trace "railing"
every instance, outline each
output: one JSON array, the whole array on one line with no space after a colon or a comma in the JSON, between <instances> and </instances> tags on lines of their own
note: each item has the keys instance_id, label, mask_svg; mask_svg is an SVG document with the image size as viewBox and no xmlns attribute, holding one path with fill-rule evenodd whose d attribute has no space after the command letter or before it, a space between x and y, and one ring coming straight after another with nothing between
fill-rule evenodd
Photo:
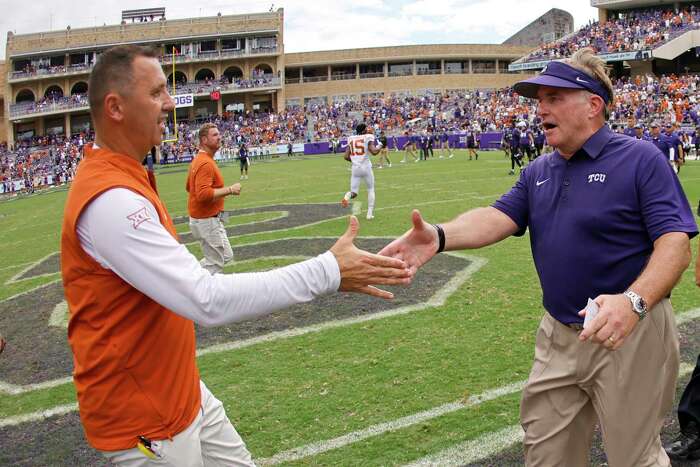
<instances>
[{"instance_id":1,"label":"railing","mask_svg":"<svg viewBox=\"0 0 700 467\"><path fill-rule=\"evenodd\" d=\"M331 75L331 80L349 80L357 78L355 73L337 73Z\"/></svg>"},{"instance_id":2,"label":"railing","mask_svg":"<svg viewBox=\"0 0 700 467\"><path fill-rule=\"evenodd\" d=\"M92 68L92 64L81 64L77 65L52 67L47 69L43 68L29 72L27 71L13 71L9 73L9 80L13 80L37 77L50 76L66 74L68 75L78 73L82 73Z\"/></svg>"},{"instance_id":3,"label":"railing","mask_svg":"<svg viewBox=\"0 0 700 467\"><path fill-rule=\"evenodd\" d=\"M191 55L187 54L175 55L175 63L184 63L213 60L223 58L237 57L268 54L273 54L277 53L278 47L262 47L262 48L234 50L209 51ZM93 66L92 64L82 64L78 65L71 65L67 67L62 65L54 67L46 68L30 71L10 71L7 78L11 81L37 77L69 75L79 73L89 72ZM172 55L167 54L159 58L160 64L172 64L173 60Z\"/></svg>"},{"instance_id":4,"label":"railing","mask_svg":"<svg viewBox=\"0 0 700 467\"><path fill-rule=\"evenodd\" d=\"M297 84L301 83L301 78L297 77L298 78L285 78L285 84Z\"/></svg>"},{"instance_id":5,"label":"railing","mask_svg":"<svg viewBox=\"0 0 700 467\"><path fill-rule=\"evenodd\" d=\"M412 70L403 70L399 71L389 71L388 74L389 77L410 76L414 74L413 73Z\"/></svg>"},{"instance_id":6,"label":"railing","mask_svg":"<svg viewBox=\"0 0 700 467\"><path fill-rule=\"evenodd\" d=\"M263 88L279 86L281 81L278 77L265 77L263 78L257 78L246 80L238 80L232 83L222 83L217 81L205 82L197 82L187 83L177 86L176 84L176 94L184 94L207 95L216 90L223 92L223 93L245 89Z\"/></svg>"},{"instance_id":7,"label":"railing","mask_svg":"<svg viewBox=\"0 0 700 467\"><path fill-rule=\"evenodd\" d=\"M65 97L60 99L41 102L24 102L10 105L10 118L16 118L46 113L59 112L69 110L89 110L89 105L87 96L83 95L75 95L70 97ZM217 81L213 81L208 83L187 83L176 87L176 93L181 94L209 95L213 91L218 90L223 93L233 92L243 90L275 87L280 86L281 78L273 77L245 80L239 80L233 83L223 84Z\"/></svg>"},{"instance_id":8,"label":"railing","mask_svg":"<svg viewBox=\"0 0 700 467\"><path fill-rule=\"evenodd\" d=\"M277 53L277 47L261 47L259 48L251 48L250 50L250 54L254 55L267 54L272 54Z\"/></svg>"},{"instance_id":9,"label":"railing","mask_svg":"<svg viewBox=\"0 0 700 467\"><path fill-rule=\"evenodd\" d=\"M243 56L247 54L247 51L244 49L229 49L227 50L222 50L220 54L220 57L225 58L234 57L238 57Z\"/></svg>"},{"instance_id":10,"label":"railing","mask_svg":"<svg viewBox=\"0 0 700 467\"><path fill-rule=\"evenodd\" d=\"M88 109L89 105L87 95L75 95L68 97L64 97L60 99L50 100L39 102L24 102L10 105L10 118L15 118L29 115L71 110Z\"/></svg>"},{"instance_id":11,"label":"railing","mask_svg":"<svg viewBox=\"0 0 700 467\"><path fill-rule=\"evenodd\" d=\"M326 75L322 75L318 76L309 76L311 77L304 76L303 78L303 82L305 83L309 82L313 82L328 81L328 76Z\"/></svg>"},{"instance_id":12,"label":"railing","mask_svg":"<svg viewBox=\"0 0 700 467\"><path fill-rule=\"evenodd\" d=\"M432 75L441 74L441 70L439 69L417 69L416 74L419 75Z\"/></svg>"},{"instance_id":13,"label":"railing","mask_svg":"<svg viewBox=\"0 0 700 467\"><path fill-rule=\"evenodd\" d=\"M673 27L665 28L659 31L662 34L668 34L667 38L650 45L642 44L642 48L638 49L628 46L620 50L599 50L596 55L603 55L619 53L630 53L656 49L666 44L689 31L693 30L700 29L700 24L696 23L689 23L678 27ZM551 55L548 53L538 53L542 49L540 48L524 57L517 60L512 63L527 63L531 62L556 60L565 57L557 55ZM557 40L555 43L564 43L571 37L575 36L580 31L577 31ZM638 39L642 40L645 36L631 37L629 44L633 43L634 39Z\"/></svg>"},{"instance_id":14,"label":"railing","mask_svg":"<svg viewBox=\"0 0 700 467\"><path fill-rule=\"evenodd\" d=\"M384 77L384 73L385 72L382 71L378 72L370 72L360 73L360 75L359 75L361 79L370 78Z\"/></svg>"}]
</instances>

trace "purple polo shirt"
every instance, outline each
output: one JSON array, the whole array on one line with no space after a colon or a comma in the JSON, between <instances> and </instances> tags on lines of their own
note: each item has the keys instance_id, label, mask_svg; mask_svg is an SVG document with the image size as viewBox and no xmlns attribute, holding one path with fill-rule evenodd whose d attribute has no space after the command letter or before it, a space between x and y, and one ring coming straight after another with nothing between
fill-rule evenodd
<instances>
[{"instance_id":1,"label":"purple polo shirt","mask_svg":"<svg viewBox=\"0 0 700 467\"><path fill-rule=\"evenodd\" d=\"M521 228L516 236L523 235L529 227L532 252L543 292L543 306L555 318L565 324L584 321L576 314L585 307L588 298L594 298L600 294L616 294L625 291L641 273L653 250L653 242L663 234L671 232L686 232L691 238L699 232L685 194L666 157L651 143L613 133L607 126L603 126L567 161L556 151L536 159L523 172L511 190L492 205L507 215Z\"/></svg>"},{"instance_id":2,"label":"purple polo shirt","mask_svg":"<svg viewBox=\"0 0 700 467\"><path fill-rule=\"evenodd\" d=\"M665 141L667 145L667 149L665 153L666 157L670 157L670 149L673 148L674 152L674 160L678 160L679 148L678 150L679 145L683 146L682 145L681 141L677 133L673 132L670 135L664 132L662 133L662 137Z\"/></svg>"}]
</instances>

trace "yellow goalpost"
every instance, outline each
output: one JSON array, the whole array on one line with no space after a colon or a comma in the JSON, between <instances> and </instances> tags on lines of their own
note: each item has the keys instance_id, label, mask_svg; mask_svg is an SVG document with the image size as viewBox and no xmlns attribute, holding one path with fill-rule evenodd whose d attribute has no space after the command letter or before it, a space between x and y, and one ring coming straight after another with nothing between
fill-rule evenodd
<instances>
[{"instance_id":1,"label":"yellow goalpost","mask_svg":"<svg viewBox=\"0 0 700 467\"><path fill-rule=\"evenodd\" d=\"M166 143L177 142L178 140L177 112L177 106L173 110L174 132L173 138L169 139L162 140L161 144ZM175 50L174 46L171 53L172 61L172 96L176 96L176 77L175 73L176 69Z\"/></svg>"}]
</instances>

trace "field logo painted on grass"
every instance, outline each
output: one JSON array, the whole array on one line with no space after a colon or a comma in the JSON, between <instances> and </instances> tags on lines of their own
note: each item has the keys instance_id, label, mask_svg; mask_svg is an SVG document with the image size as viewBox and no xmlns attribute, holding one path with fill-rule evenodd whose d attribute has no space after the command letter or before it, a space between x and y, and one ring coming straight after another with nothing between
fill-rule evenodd
<instances>
[{"instance_id":1,"label":"field logo painted on grass","mask_svg":"<svg viewBox=\"0 0 700 467\"><path fill-rule=\"evenodd\" d=\"M396 300L385 301L358 294L331 294L307 304L297 305L256 320L229 326L210 328L197 327L198 355L217 352L269 340L312 332L374 318L409 312L430 306L438 306L484 262L478 258L455 254L438 256L422 270L420 279L407 288L391 288L396 294ZM0 302L0 327L8 341L7 356L13 357L0 359L0 392L17 394L64 384L70 381L72 357L66 338L68 311L60 280L56 280ZM337 238L289 238L243 245L234 247L236 262L245 262L285 258L296 260L321 254L332 246ZM28 267L10 280L15 282L57 274L60 266L59 255L55 253ZM379 251L391 238L360 238L357 242L358 246L369 251ZM310 215L299 205L293 210L301 217L315 222L336 212ZM279 205L263 209L281 211ZM309 205L311 211L317 211L319 205Z\"/></svg>"}]
</instances>

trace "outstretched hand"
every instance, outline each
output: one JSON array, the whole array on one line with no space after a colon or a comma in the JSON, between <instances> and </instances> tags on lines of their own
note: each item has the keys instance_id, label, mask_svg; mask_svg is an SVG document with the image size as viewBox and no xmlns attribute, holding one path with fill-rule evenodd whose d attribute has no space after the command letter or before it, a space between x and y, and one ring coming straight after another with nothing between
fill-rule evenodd
<instances>
[{"instance_id":1,"label":"outstretched hand","mask_svg":"<svg viewBox=\"0 0 700 467\"><path fill-rule=\"evenodd\" d=\"M413 227L403 235L383 248L378 254L402 260L406 263L413 276L421 266L426 263L436 254L438 246L438 237L436 229L430 224L424 221L418 210L413 210L412 215L412 221Z\"/></svg>"},{"instance_id":2,"label":"outstretched hand","mask_svg":"<svg viewBox=\"0 0 700 467\"><path fill-rule=\"evenodd\" d=\"M403 260L373 254L357 248L353 243L359 231L359 222L355 216L351 216L347 230L330 249L337 261L340 269L341 281L339 291L357 292L388 299L393 298L393 294L387 291L378 288L373 285L404 285L409 284L413 275Z\"/></svg>"}]
</instances>

